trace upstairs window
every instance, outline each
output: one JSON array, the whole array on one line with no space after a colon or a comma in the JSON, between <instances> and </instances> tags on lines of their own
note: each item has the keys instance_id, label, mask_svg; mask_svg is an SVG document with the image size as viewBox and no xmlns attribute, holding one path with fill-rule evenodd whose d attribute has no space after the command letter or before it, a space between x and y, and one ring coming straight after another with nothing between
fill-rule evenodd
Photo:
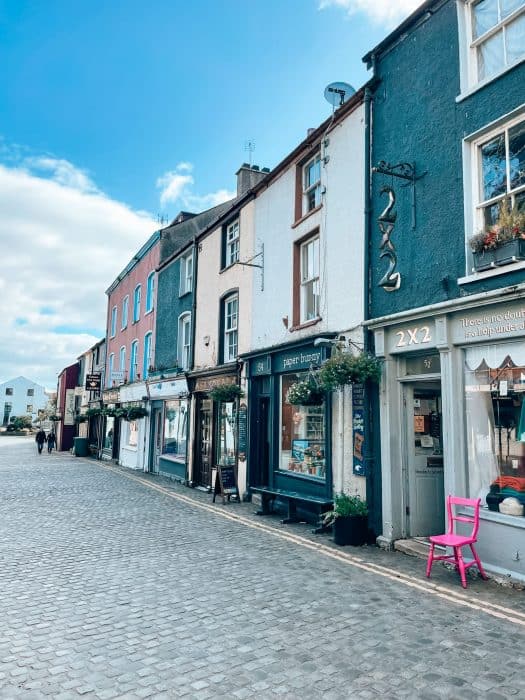
<instances>
[{"instance_id":1,"label":"upstairs window","mask_svg":"<svg viewBox=\"0 0 525 700\"><path fill-rule=\"evenodd\" d=\"M153 309L154 301L154 293L155 273L151 272L147 278L146 301L146 307L145 311L150 313Z\"/></svg>"},{"instance_id":2,"label":"upstairs window","mask_svg":"<svg viewBox=\"0 0 525 700\"><path fill-rule=\"evenodd\" d=\"M26 413L32 413L33 411L33 405L29 404L27 404L26 407Z\"/></svg>"},{"instance_id":3,"label":"upstairs window","mask_svg":"<svg viewBox=\"0 0 525 700\"><path fill-rule=\"evenodd\" d=\"M28 389L27 392L27 396L34 396L34 389Z\"/></svg>"},{"instance_id":4,"label":"upstairs window","mask_svg":"<svg viewBox=\"0 0 525 700\"><path fill-rule=\"evenodd\" d=\"M223 343L223 363L231 362L236 360L238 352L238 295L234 294L224 299L223 304L223 326L224 330Z\"/></svg>"},{"instance_id":5,"label":"upstairs window","mask_svg":"<svg viewBox=\"0 0 525 700\"><path fill-rule=\"evenodd\" d=\"M239 220L237 220L226 227L225 256L225 266L229 266L239 261L240 239L240 231Z\"/></svg>"},{"instance_id":6,"label":"upstairs window","mask_svg":"<svg viewBox=\"0 0 525 700\"><path fill-rule=\"evenodd\" d=\"M473 59L477 82L480 82L491 77L525 57L525 0L481 0L470 4L471 43L470 48Z\"/></svg>"},{"instance_id":7,"label":"upstairs window","mask_svg":"<svg viewBox=\"0 0 525 700\"><path fill-rule=\"evenodd\" d=\"M110 337L114 337L116 335L117 319L117 308L115 305L112 309L111 315L110 328Z\"/></svg>"},{"instance_id":8,"label":"upstairs window","mask_svg":"<svg viewBox=\"0 0 525 700\"><path fill-rule=\"evenodd\" d=\"M300 323L304 323L310 321L319 317L320 276L319 243L319 236L317 235L300 244Z\"/></svg>"},{"instance_id":9,"label":"upstairs window","mask_svg":"<svg viewBox=\"0 0 525 700\"><path fill-rule=\"evenodd\" d=\"M139 321L140 317L141 293L141 286L140 284L134 289L133 302L133 322L135 323Z\"/></svg>"},{"instance_id":10,"label":"upstairs window","mask_svg":"<svg viewBox=\"0 0 525 700\"><path fill-rule=\"evenodd\" d=\"M311 211L320 205L321 201L321 163L320 154L318 154L303 166L303 201L302 214L304 215Z\"/></svg>"},{"instance_id":11,"label":"upstairs window","mask_svg":"<svg viewBox=\"0 0 525 700\"><path fill-rule=\"evenodd\" d=\"M151 331L144 336L144 344L143 367L143 379L147 379L149 374L149 368L151 364L152 335Z\"/></svg>"},{"instance_id":12,"label":"upstairs window","mask_svg":"<svg viewBox=\"0 0 525 700\"><path fill-rule=\"evenodd\" d=\"M122 316L121 329L123 330L127 327L128 323L129 305L129 295L128 295L123 299L122 306Z\"/></svg>"},{"instance_id":13,"label":"upstairs window","mask_svg":"<svg viewBox=\"0 0 525 700\"><path fill-rule=\"evenodd\" d=\"M5 391L5 394L11 396L13 395L13 388L11 387L7 387Z\"/></svg>"},{"instance_id":14,"label":"upstairs window","mask_svg":"<svg viewBox=\"0 0 525 700\"><path fill-rule=\"evenodd\" d=\"M137 376L138 347L138 341L136 340L131 343L130 363L129 370L129 381L132 382L136 380Z\"/></svg>"},{"instance_id":15,"label":"upstairs window","mask_svg":"<svg viewBox=\"0 0 525 700\"><path fill-rule=\"evenodd\" d=\"M188 370L190 365L191 330L191 315L187 313L180 316L178 326L178 350L177 355L179 367L184 370Z\"/></svg>"},{"instance_id":16,"label":"upstairs window","mask_svg":"<svg viewBox=\"0 0 525 700\"><path fill-rule=\"evenodd\" d=\"M193 285L193 251L180 258L180 290L179 295L181 296L192 291Z\"/></svg>"},{"instance_id":17,"label":"upstairs window","mask_svg":"<svg viewBox=\"0 0 525 700\"><path fill-rule=\"evenodd\" d=\"M121 372L124 373L126 369L126 349L123 345L120 349L119 356L119 367Z\"/></svg>"},{"instance_id":18,"label":"upstairs window","mask_svg":"<svg viewBox=\"0 0 525 700\"><path fill-rule=\"evenodd\" d=\"M477 228L485 228L496 223L500 212L503 200L507 198L509 207L525 213L525 120L522 116L520 121L512 122L477 145L478 183Z\"/></svg>"}]
</instances>

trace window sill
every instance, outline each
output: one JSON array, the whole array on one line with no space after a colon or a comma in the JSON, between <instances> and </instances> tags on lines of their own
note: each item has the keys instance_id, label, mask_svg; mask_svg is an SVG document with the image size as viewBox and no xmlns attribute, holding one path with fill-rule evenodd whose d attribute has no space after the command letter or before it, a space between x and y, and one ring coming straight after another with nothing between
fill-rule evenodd
<instances>
[{"instance_id":1,"label":"window sill","mask_svg":"<svg viewBox=\"0 0 525 700\"><path fill-rule=\"evenodd\" d=\"M322 321L322 317L318 317L316 318L311 320L289 328L289 332L294 332L302 330L313 326L317 324L321 321Z\"/></svg>"},{"instance_id":2,"label":"window sill","mask_svg":"<svg viewBox=\"0 0 525 700\"><path fill-rule=\"evenodd\" d=\"M126 330L128 326L127 325L120 328L122 329L119 330L123 331Z\"/></svg>"},{"instance_id":3,"label":"window sill","mask_svg":"<svg viewBox=\"0 0 525 700\"><path fill-rule=\"evenodd\" d=\"M219 274L223 274L222 273L227 271L234 267L235 265L239 263L238 259L237 261L223 267L219 270Z\"/></svg>"},{"instance_id":4,"label":"window sill","mask_svg":"<svg viewBox=\"0 0 525 700\"><path fill-rule=\"evenodd\" d=\"M316 213L320 211L323 205L321 204L316 207L305 214L300 218L293 223L292 222L291 229L295 228L303 223L303 222Z\"/></svg>"},{"instance_id":5,"label":"window sill","mask_svg":"<svg viewBox=\"0 0 525 700\"><path fill-rule=\"evenodd\" d=\"M146 311L145 310L144 316L146 316L152 313L154 309L153 310L153 306L152 308Z\"/></svg>"},{"instance_id":6,"label":"window sill","mask_svg":"<svg viewBox=\"0 0 525 700\"><path fill-rule=\"evenodd\" d=\"M525 529L525 516L517 516L509 515L494 511L482 508L480 511L480 519L483 520L495 522L501 524Z\"/></svg>"},{"instance_id":7,"label":"window sill","mask_svg":"<svg viewBox=\"0 0 525 700\"><path fill-rule=\"evenodd\" d=\"M189 290L181 293L179 293L179 298L182 298L190 294L191 294L191 290Z\"/></svg>"},{"instance_id":8,"label":"window sill","mask_svg":"<svg viewBox=\"0 0 525 700\"><path fill-rule=\"evenodd\" d=\"M525 269L525 261L522 261L479 272L474 272L469 275L459 278L458 277L457 283L459 286L480 281L505 274Z\"/></svg>"},{"instance_id":9,"label":"window sill","mask_svg":"<svg viewBox=\"0 0 525 700\"><path fill-rule=\"evenodd\" d=\"M525 55L510 65L502 69L496 73L462 92L455 98L456 104L461 102L501 77L505 74L510 71L521 63L525 61Z\"/></svg>"},{"instance_id":10,"label":"window sill","mask_svg":"<svg viewBox=\"0 0 525 700\"><path fill-rule=\"evenodd\" d=\"M167 460L181 464L185 464L186 460L185 456L177 456L166 453L167 454L163 454L159 455L159 458Z\"/></svg>"}]
</instances>

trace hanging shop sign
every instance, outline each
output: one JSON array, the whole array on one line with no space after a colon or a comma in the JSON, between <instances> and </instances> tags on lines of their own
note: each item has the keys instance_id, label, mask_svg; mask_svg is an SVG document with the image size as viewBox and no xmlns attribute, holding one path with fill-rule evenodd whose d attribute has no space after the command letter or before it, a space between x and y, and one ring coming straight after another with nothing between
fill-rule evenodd
<instances>
[{"instance_id":1,"label":"hanging shop sign","mask_svg":"<svg viewBox=\"0 0 525 700\"><path fill-rule=\"evenodd\" d=\"M362 384L354 384L352 388L352 419L353 441L353 474L360 476L366 476L366 472L364 456L364 388Z\"/></svg>"},{"instance_id":2,"label":"hanging shop sign","mask_svg":"<svg viewBox=\"0 0 525 700\"><path fill-rule=\"evenodd\" d=\"M85 385L85 389L90 391L101 390L101 373L91 373L86 375Z\"/></svg>"}]
</instances>

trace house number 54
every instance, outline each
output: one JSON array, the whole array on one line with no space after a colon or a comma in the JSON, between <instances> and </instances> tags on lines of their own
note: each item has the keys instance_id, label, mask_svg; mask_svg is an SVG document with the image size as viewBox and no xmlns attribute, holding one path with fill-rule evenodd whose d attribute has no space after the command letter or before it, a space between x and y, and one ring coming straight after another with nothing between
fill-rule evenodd
<instances>
[{"instance_id":1,"label":"house number 54","mask_svg":"<svg viewBox=\"0 0 525 700\"><path fill-rule=\"evenodd\" d=\"M419 344L427 343L431 341L431 336L429 326L422 326L421 328L417 327L403 331L399 331L395 334L399 339L395 347L402 347Z\"/></svg>"}]
</instances>

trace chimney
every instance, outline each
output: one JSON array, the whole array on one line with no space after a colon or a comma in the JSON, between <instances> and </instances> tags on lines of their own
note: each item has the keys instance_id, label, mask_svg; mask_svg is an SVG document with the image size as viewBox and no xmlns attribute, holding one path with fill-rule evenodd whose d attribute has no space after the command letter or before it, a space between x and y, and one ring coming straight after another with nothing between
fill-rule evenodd
<instances>
[{"instance_id":1,"label":"chimney","mask_svg":"<svg viewBox=\"0 0 525 700\"><path fill-rule=\"evenodd\" d=\"M258 165L251 165L247 163L243 163L237 173L237 197L241 196L251 189L263 179L270 171L268 168L264 168L260 169Z\"/></svg>"}]
</instances>

